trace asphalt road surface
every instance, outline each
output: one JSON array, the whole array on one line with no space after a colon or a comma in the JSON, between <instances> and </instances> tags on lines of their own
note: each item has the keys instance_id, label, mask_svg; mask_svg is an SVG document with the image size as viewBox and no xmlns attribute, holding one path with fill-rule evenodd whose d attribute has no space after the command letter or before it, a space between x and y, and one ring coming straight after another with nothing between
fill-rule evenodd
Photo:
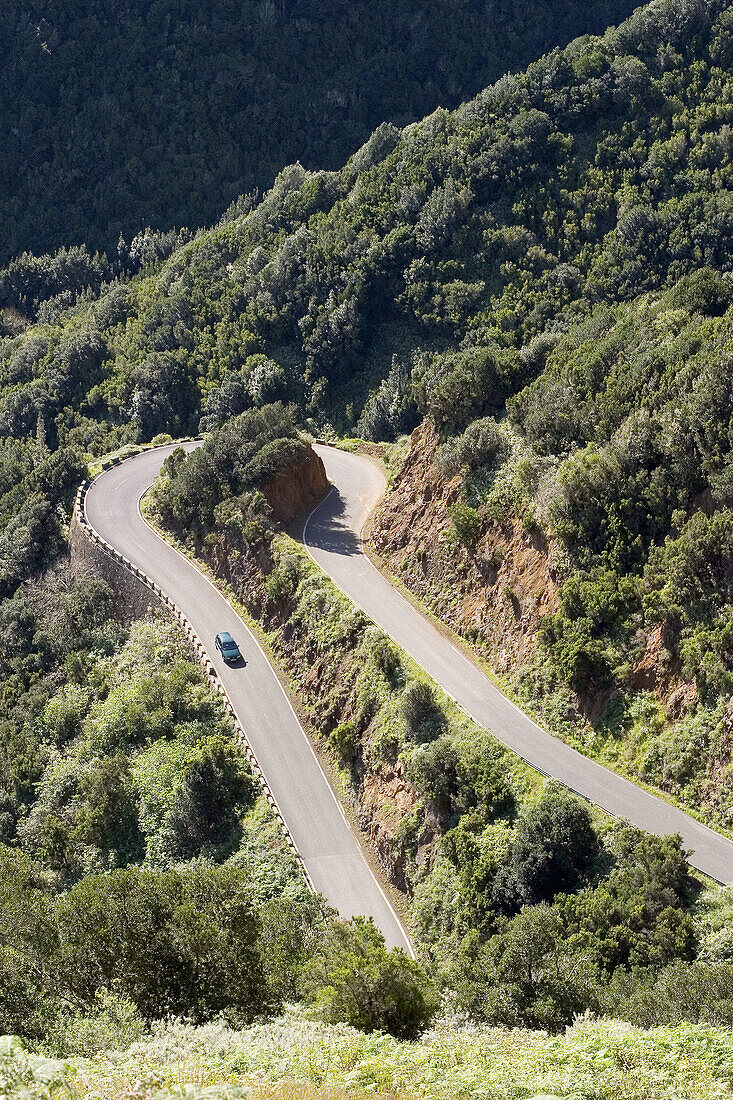
<instances>
[{"instance_id":1,"label":"asphalt road surface","mask_svg":"<svg viewBox=\"0 0 733 1100\"><path fill-rule=\"evenodd\" d=\"M192 564L160 538L143 520L138 509L140 498L157 477L163 460L173 447L144 452L98 475L86 495L86 515L94 529L160 586L186 615L202 642L223 683L315 887L342 916L371 915L389 946L398 946L411 953L409 939L366 860L361 847L270 664L251 633L230 604ZM225 664L213 642L218 631L229 631L238 643L246 661L238 667Z\"/></svg>"},{"instance_id":2,"label":"asphalt road surface","mask_svg":"<svg viewBox=\"0 0 733 1100\"><path fill-rule=\"evenodd\" d=\"M334 488L329 496L312 512L304 528L304 540L312 557L346 595L391 636L471 717L537 769L554 777L601 808L644 829L660 835L680 834L693 866L722 883L733 881L733 842L710 829L664 801L581 754L546 732L509 701L461 649L446 637L388 582L362 552L361 534L366 520L385 488L385 478L379 467L367 458L323 446L316 446Z\"/></svg>"}]
</instances>

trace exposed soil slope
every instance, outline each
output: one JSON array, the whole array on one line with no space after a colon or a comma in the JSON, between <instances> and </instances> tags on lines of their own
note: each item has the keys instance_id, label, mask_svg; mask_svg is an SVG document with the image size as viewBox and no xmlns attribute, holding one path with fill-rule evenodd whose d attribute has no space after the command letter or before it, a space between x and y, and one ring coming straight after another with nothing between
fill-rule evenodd
<instances>
[{"instance_id":1,"label":"exposed soil slope","mask_svg":"<svg viewBox=\"0 0 733 1100\"><path fill-rule=\"evenodd\" d=\"M619 684L577 691L567 687L545 695L536 678L542 679L536 656L541 619L557 611L563 575L556 565L560 548L552 536L526 526L516 516L503 523L483 521L482 534L474 550L465 548L453 534L449 508L462 498L462 476L446 479L437 465L436 454L440 441L435 427L426 421L412 433L408 454L373 519L368 544L392 574L442 621L472 644L496 671L508 677L554 733L564 736L596 758L676 797L681 803L702 812L711 823L730 828L733 821L730 798L733 750L733 698L720 718L712 715L713 728L696 722L697 686L685 676L676 641L669 626L652 620L639 630L638 655ZM623 700L628 712L619 727L614 726L613 713Z\"/></svg>"},{"instance_id":2,"label":"exposed soil slope","mask_svg":"<svg viewBox=\"0 0 733 1100\"><path fill-rule=\"evenodd\" d=\"M446 479L434 463L439 440L435 428L426 422L414 431L408 456L372 522L369 543L396 575L447 624L471 639L498 670L505 673L522 665L535 649L537 628L543 615L557 610L557 582L552 563L552 547L543 534L526 533L517 518L503 526L494 523L482 537L474 551L469 551L452 536L448 510L461 496L461 477Z\"/></svg>"},{"instance_id":3,"label":"exposed soil slope","mask_svg":"<svg viewBox=\"0 0 733 1100\"><path fill-rule=\"evenodd\" d=\"M262 486L262 490L272 510L273 519L280 523L286 524L307 513L324 496L328 489L328 483L323 462L312 448L308 447L303 461L278 472Z\"/></svg>"}]
</instances>

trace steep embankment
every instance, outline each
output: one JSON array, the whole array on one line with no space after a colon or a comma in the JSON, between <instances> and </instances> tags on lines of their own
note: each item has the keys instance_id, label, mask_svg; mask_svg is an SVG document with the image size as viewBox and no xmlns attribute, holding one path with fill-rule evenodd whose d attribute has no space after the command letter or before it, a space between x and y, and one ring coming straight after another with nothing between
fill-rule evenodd
<instances>
[{"instance_id":1,"label":"steep embankment","mask_svg":"<svg viewBox=\"0 0 733 1100\"><path fill-rule=\"evenodd\" d=\"M440 466L441 439L433 424L427 422L413 432L407 452L370 526L370 546L384 565L440 619L462 636L503 676L551 730L612 767L667 792L715 826L731 827L732 702L715 631L725 630L730 574L727 510L716 511L715 502L696 501L685 531L652 553L643 576L579 569L548 519L563 493L563 468L553 465L546 482L501 496L523 462L542 464L523 439L523 456L512 455L487 473L476 515L479 537L468 545L457 534L454 510L475 497L476 478L466 467L451 477ZM598 576L619 587L614 603L596 583ZM680 591L686 591L684 610L675 607Z\"/></svg>"},{"instance_id":2,"label":"steep embankment","mask_svg":"<svg viewBox=\"0 0 733 1100\"><path fill-rule=\"evenodd\" d=\"M261 490L268 502L273 520L281 524L287 524L308 513L325 495L330 489L323 462L312 448L308 447L296 463L276 472L261 486Z\"/></svg>"},{"instance_id":3,"label":"steep embankment","mask_svg":"<svg viewBox=\"0 0 733 1100\"><path fill-rule=\"evenodd\" d=\"M505 524L488 527L473 551L461 544L453 533L449 509L463 498L463 480L460 474L448 478L441 474L435 460L440 437L429 420L413 432L409 451L370 524L370 544L397 577L443 621L476 644L480 652L502 673L513 671L527 661L536 648L538 626L543 615L557 611L558 576L553 559L553 541L540 530L528 530L519 517L509 517Z\"/></svg>"}]
</instances>

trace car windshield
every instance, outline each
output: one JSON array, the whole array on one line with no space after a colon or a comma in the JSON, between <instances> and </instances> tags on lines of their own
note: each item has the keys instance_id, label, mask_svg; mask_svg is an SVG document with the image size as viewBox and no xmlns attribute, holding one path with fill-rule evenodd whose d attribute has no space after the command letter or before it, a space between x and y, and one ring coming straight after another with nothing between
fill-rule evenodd
<instances>
[{"instance_id":1,"label":"car windshield","mask_svg":"<svg viewBox=\"0 0 733 1100\"><path fill-rule=\"evenodd\" d=\"M237 649L236 643L233 642L233 641L223 642L223 648L229 651L233 651Z\"/></svg>"}]
</instances>

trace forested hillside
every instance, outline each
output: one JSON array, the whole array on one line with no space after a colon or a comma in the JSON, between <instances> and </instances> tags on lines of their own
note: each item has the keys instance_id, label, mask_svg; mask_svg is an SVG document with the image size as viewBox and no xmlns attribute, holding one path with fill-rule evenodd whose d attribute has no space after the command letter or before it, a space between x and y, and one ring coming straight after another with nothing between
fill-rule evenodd
<instances>
[{"instance_id":1,"label":"forested hillside","mask_svg":"<svg viewBox=\"0 0 733 1100\"><path fill-rule=\"evenodd\" d=\"M12 1L0 14L5 76L0 96L4 154L0 174L0 265L23 250L41 253L83 242L115 259L119 234L128 241L147 225L160 230L211 223L240 194L267 187L282 166L297 159L310 168L338 168L383 120L403 126L439 106L454 106L508 70L520 68L550 48L584 32L598 32L632 12L635 0L540 0L533 4L503 0L420 0L392 0L377 7L365 0L322 3L318 0L214 0L202 6L189 1L85 4L72 0L50 5Z\"/></svg>"},{"instance_id":2,"label":"forested hillside","mask_svg":"<svg viewBox=\"0 0 733 1100\"><path fill-rule=\"evenodd\" d=\"M156 432L206 424L282 394L347 428L356 424L371 387L390 376L361 419L359 431L386 436L418 419L408 379L413 368L418 410L456 427L502 403L541 371L554 336L598 302L628 300L656 286L672 284L701 265L726 266L730 236L729 68L731 33L727 4L654 3L603 39L582 41L535 64L523 76L506 78L452 114L441 110L403 132L383 124L338 174L285 169L261 204L185 244L165 264L107 290L97 303L80 302L73 316L53 321L61 303L47 303L46 324L3 346L4 430L17 438L36 429L40 414L49 437L60 429L83 447L98 447L105 432L149 438ZM56 417L73 398L75 410L56 426Z\"/></svg>"},{"instance_id":3,"label":"forested hillside","mask_svg":"<svg viewBox=\"0 0 733 1100\"><path fill-rule=\"evenodd\" d=\"M260 607L296 682L319 663L344 674L325 702L332 720L348 689L362 709L325 733L345 772L399 758L414 798L399 835L415 927L440 976L470 1013L488 1020L560 1027L585 1007L652 1023L681 1010L693 1018L730 1022L729 895L707 893L689 873L678 843L605 827L565 792L538 788L457 721L444 703L411 682L401 661L274 531L257 493L261 425L276 424L278 455L299 452L295 420L320 433L393 441L423 422L395 486L410 500L410 534L386 549L404 579L443 614L484 587L504 604L506 633L531 620L531 641L504 670L554 731L730 828L733 524L731 359L733 206L733 5L725 0L657 0L602 37L581 39L486 89L454 112L441 109L402 130L384 122L339 171L283 170L262 201L242 200L210 231L139 238L135 261L117 279L102 259L78 252L4 271L7 335L0 346L0 617L3 688L2 834L28 895L28 945L51 928L44 981L73 973L73 959L52 946L68 910L54 898L71 883L83 901L88 872L115 864L124 875L147 875L151 853L167 868L181 850L227 878L247 836L253 804L185 667L168 691L159 726L132 708L141 741L118 698L112 653L134 653L135 642L113 634L106 594L58 571L70 501L87 459L125 443L204 430L211 433L198 457L170 459L159 498L161 516L200 553L230 543L263 574ZM191 842L191 800L164 802L155 772L175 764L180 789L205 761L220 774L229 833ZM115 833L101 846L86 795L63 803L69 775L87 777L92 792L102 771L138 802L125 847ZM361 929L329 941L296 981L315 1002L330 950L349 967L361 951L373 958L375 983L388 965ZM541 557L552 607L513 587L502 565L520 544ZM451 618L484 651L491 650L492 620ZM408 967L403 977L424 1021L432 1010L431 991ZM294 988L290 971L264 979L249 1007ZM435 520L429 544L414 542L427 513ZM409 482L420 447L422 482ZM268 951L253 932L256 957Z\"/></svg>"}]
</instances>

